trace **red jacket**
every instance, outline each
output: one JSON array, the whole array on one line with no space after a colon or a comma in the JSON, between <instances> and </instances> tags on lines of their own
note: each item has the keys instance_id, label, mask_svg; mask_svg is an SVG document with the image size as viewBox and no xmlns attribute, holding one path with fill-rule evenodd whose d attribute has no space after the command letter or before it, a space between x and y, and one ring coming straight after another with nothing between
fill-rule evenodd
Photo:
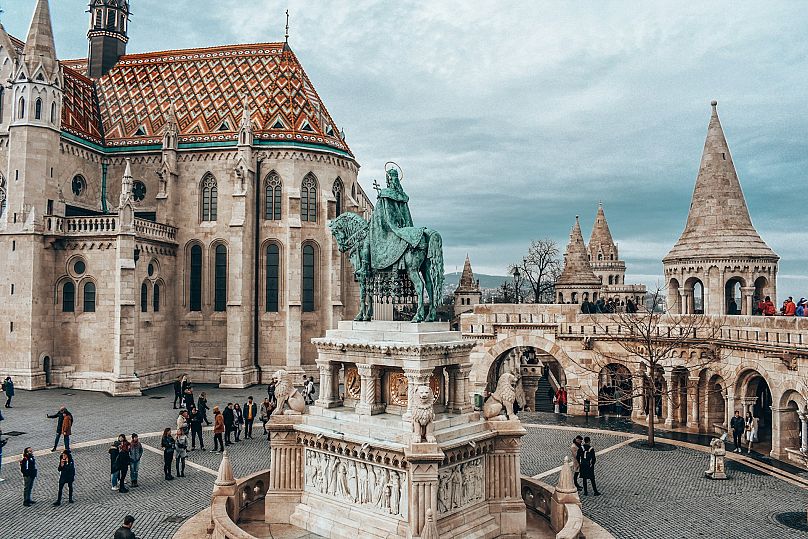
<instances>
[{"instance_id":1,"label":"red jacket","mask_svg":"<svg viewBox=\"0 0 808 539\"><path fill-rule=\"evenodd\" d=\"M784 315L787 316L795 316L796 310L796 304L792 301L787 301L784 306Z\"/></svg>"},{"instance_id":2,"label":"red jacket","mask_svg":"<svg viewBox=\"0 0 808 539\"><path fill-rule=\"evenodd\" d=\"M772 316L776 314L776 310L775 306L773 302L769 300L770 301L764 301L763 304L763 314L767 316Z\"/></svg>"}]
</instances>

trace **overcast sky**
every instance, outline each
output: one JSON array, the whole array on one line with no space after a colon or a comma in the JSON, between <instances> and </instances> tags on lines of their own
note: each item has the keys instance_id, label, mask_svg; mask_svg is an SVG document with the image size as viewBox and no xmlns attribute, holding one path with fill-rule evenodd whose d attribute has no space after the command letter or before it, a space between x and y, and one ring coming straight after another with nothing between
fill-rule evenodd
<instances>
[{"instance_id":1,"label":"overcast sky","mask_svg":"<svg viewBox=\"0 0 808 539\"><path fill-rule=\"evenodd\" d=\"M283 40L285 9L291 9L291 45L360 162L360 181L370 193L373 179L383 180L383 162L394 159L401 165L415 223L439 230L444 236L447 272L455 269L469 252L476 272L503 274L508 263L521 259L531 239L551 237L564 246L577 213L587 240L599 200L603 202L613 235L628 265L628 279L654 285L662 271L661 260L682 232L702 151L712 99L719 100L719 112L755 225L763 238L781 256L779 294L808 295L808 192L806 188L808 161L808 2L661 2L411 1L131 0L130 52ZM87 18L85 0L50 0L60 58L85 57ZM24 38L36 0L0 0L6 30Z\"/></svg>"}]
</instances>

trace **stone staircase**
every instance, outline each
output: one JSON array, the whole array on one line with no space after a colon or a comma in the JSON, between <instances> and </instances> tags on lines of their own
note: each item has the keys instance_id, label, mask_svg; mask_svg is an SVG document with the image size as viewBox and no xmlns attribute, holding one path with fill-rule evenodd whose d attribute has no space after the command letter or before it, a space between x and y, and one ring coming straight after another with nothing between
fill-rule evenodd
<instances>
[{"instance_id":1,"label":"stone staircase","mask_svg":"<svg viewBox=\"0 0 808 539\"><path fill-rule=\"evenodd\" d=\"M552 388L550 383L547 377L542 377L539 381L535 399L535 412L547 412L552 413L554 410L554 406L552 401L552 397L549 396L549 392Z\"/></svg>"}]
</instances>

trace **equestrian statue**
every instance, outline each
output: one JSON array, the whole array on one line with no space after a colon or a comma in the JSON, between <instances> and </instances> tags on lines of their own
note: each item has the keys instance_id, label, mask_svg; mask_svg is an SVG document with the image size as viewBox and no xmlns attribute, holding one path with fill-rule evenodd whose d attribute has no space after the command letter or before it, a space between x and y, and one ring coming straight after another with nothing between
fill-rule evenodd
<instances>
[{"instance_id":1,"label":"equestrian statue","mask_svg":"<svg viewBox=\"0 0 808 539\"><path fill-rule=\"evenodd\" d=\"M401 184L403 176L395 163L386 163L386 187L378 190L377 202L369 223L361 216L352 212L345 212L330 222L329 226L341 252L347 253L352 264L360 289L360 309L355 321L370 321L373 316L373 282L376 274L405 272L413 286L418 303L412 322L435 321L444 281L444 267L441 235L437 232L426 227L414 227L408 205L409 199ZM428 311L425 305L424 291L429 301Z\"/></svg>"}]
</instances>

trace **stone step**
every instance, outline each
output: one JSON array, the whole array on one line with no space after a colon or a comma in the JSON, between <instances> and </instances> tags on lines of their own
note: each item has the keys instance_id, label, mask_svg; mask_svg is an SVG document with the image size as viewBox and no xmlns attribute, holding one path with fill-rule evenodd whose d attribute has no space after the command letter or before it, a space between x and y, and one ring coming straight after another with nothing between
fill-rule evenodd
<instances>
[{"instance_id":1,"label":"stone step","mask_svg":"<svg viewBox=\"0 0 808 539\"><path fill-rule=\"evenodd\" d=\"M454 426L444 429L436 429L435 435L437 443L457 442L460 444L477 437L482 433L488 432L484 422L478 421L473 423L468 423Z\"/></svg>"},{"instance_id":2,"label":"stone step","mask_svg":"<svg viewBox=\"0 0 808 539\"><path fill-rule=\"evenodd\" d=\"M482 505L470 510L462 510L442 521L439 530L441 539L463 539L467 538L480 539L490 539L499 536L500 529L494 517L490 515L487 505Z\"/></svg>"}]
</instances>

